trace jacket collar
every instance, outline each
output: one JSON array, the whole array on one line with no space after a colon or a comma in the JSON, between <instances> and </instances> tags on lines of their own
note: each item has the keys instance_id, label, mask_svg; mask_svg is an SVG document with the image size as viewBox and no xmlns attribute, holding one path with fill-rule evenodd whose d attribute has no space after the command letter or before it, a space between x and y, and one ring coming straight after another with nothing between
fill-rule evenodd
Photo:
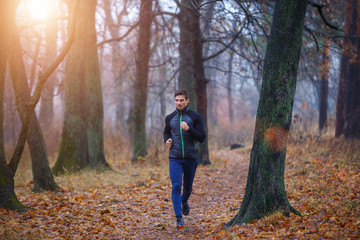
<instances>
[{"instance_id":1,"label":"jacket collar","mask_svg":"<svg viewBox=\"0 0 360 240\"><path fill-rule=\"evenodd\" d=\"M176 107L177 112L183 114L187 112L188 112L189 108L188 106L186 107L182 110L180 110L177 108Z\"/></svg>"}]
</instances>

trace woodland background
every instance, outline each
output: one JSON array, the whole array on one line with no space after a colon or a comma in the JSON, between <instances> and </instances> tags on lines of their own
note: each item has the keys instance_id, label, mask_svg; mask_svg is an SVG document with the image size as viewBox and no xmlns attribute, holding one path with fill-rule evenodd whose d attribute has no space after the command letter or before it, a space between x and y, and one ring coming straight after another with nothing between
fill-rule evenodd
<instances>
[{"instance_id":1,"label":"woodland background","mask_svg":"<svg viewBox=\"0 0 360 240\"><path fill-rule=\"evenodd\" d=\"M19 45L12 39L9 55L22 57L9 57L4 84L3 109L3 138L4 154L9 163L18 140L22 122L18 112L25 112L26 106L21 97L35 92L35 87L41 76L65 46L76 21L75 40L66 57L47 80L35 110L41 135L45 148L43 158L56 176L44 184L34 176L45 174L34 169L34 153L26 146L15 175L15 192L21 203L33 209L23 213L0 209L0 236L5 239L80 238L199 238L203 239L272 238L358 238L360 226L359 213L359 144L360 132L359 97L352 97L360 92L358 41L359 34L360 1L350 0L345 1L329 0L318 3L310 2L307 8L288 147L285 180L289 200L304 216L287 218L275 213L271 217L226 229L221 226L228 222L239 208L244 192L262 80L266 46L270 31L275 1L148 1L111 0L91 1L84 7L83 1L37 0L22 0L17 2L11 36L18 35ZM173 98L174 89L188 87L192 108L206 114L208 143L200 149L201 159L194 189L194 215L185 221L189 226L183 231L175 231L171 208L171 189L167 168L167 154L162 137L165 116L175 109ZM229 146L235 143L244 144L244 148L230 151ZM65 161L71 155L73 160L70 164ZM76 145L80 150L71 153ZM115 171L102 171L109 167ZM93 146L101 146L95 152ZM31 130L37 129L30 123ZM33 136L30 129L28 138Z\"/></svg>"}]
</instances>

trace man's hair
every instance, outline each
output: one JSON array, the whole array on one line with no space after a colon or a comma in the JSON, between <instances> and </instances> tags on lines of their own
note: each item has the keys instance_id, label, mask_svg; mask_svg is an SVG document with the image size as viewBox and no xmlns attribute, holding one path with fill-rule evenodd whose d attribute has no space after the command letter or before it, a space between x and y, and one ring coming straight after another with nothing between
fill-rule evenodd
<instances>
[{"instance_id":1,"label":"man's hair","mask_svg":"<svg viewBox=\"0 0 360 240\"><path fill-rule=\"evenodd\" d=\"M180 89L176 91L175 92L174 97L178 96L179 95L184 95L186 100L190 97L188 97L188 92L184 89Z\"/></svg>"}]
</instances>

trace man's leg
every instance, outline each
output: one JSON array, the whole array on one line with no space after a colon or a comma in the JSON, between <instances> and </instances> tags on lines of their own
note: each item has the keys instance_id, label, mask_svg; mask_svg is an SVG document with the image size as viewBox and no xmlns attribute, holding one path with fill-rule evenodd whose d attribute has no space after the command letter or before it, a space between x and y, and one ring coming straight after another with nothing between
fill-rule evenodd
<instances>
[{"instance_id":1,"label":"man's leg","mask_svg":"<svg viewBox=\"0 0 360 240\"><path fill-rule=\"evenodd\" d=\"M172 201L175 214L176 217L182 217L181 208L181 192L182 182L183 168L183 164L181 160L175 159L169 159L169 169L172 186Z\"/></svg>"},{"instance_id":2,"label":"man's leg","mask_svg":"<svg viewBox=\"0 0 360 240\"><path fill-rule=\"evenodd\" d=\"M182 203L186 203L192 192L192 187L195 174L197 166L197 160L186 160L184 164L184 176L183 193L181 199Z\"/></svg>"}]
</instances>

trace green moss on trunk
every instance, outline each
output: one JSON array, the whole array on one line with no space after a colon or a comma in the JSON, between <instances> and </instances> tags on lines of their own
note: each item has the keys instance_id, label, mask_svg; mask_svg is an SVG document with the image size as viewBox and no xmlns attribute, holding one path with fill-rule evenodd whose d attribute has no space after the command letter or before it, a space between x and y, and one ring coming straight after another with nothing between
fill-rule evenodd
<instances>
[{"instance_id":1,"label":"green moss on trunk","mask_svg":"<svg viewBox=\"0 0 360 240\"><path fill-rule=\"evenodd\" d=\"M14 181L13 177L8 168L6 165L5 159L0 159L0 208L3 208L13 210L23 211L27 208L19 202L14 191Z\"/></svg>"}]
</instances>

